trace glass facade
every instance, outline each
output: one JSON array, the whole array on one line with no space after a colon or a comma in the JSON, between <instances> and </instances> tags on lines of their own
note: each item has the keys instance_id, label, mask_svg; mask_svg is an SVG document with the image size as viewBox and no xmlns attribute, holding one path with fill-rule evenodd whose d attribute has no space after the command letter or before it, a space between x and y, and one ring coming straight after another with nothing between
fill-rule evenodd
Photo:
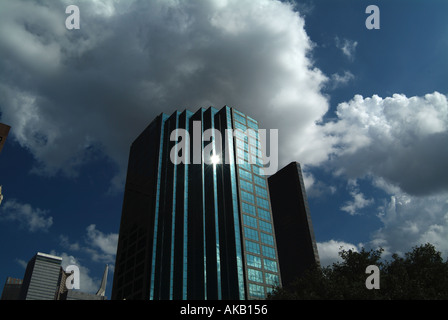
<instances>
[{"instance_id":1,"label":"glass facade","mask_svg":"<svg viewBox=\"0 0 448 320\"><path fill-rule=\"evenodd\" d=\"M255 120L228 106L218 110L213 108L201 109L194 113L189 111L175 112L171 115L161 114L147 127L131 146L117 253L112 299L264 299L274 285L280 284L276 245L267 182L260 166L261 144L256 131L245 131L249 129L258 130L258 124ZM212 145L214 150L219 150L215 144L222 142L221 163L209 163L204 160L205 154L200 159L200 164L194 161L197 140L201 151ZM184 161L177 163L172 161L172 154L184 157ZM205 133L211 129L212 134L209 140ZM223 134L229 129L234 134ZM221 140L214 135L221 133ZM187 134L180 138L182 132Z\"/></svg>"},{"instance_id":2,"label":"glass facade","mask_svg":"<svg viewBox=\"0 0 448 320\"><path fill-rule=\"evenodd\" d=\"M240 192L239 196L242 220L244 231L243 236L247 299L264 299L273 287L280 284L280 276L277 266L277 253L274 230L272 226L272 215L266 178L262 173L261 160L261 143L258 136L258 122L233 108L233 128L241 130L235 133L236 160L238 169L237 178Z\"/></svg>"}]
</instances>

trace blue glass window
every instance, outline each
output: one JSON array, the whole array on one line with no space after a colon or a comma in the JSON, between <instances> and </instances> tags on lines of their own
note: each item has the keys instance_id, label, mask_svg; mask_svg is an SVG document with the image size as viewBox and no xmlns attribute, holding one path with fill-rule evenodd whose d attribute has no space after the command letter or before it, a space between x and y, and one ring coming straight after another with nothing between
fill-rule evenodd
<instances>
[{"instance_id":1,"label":"blue glass window","mask_svg":"<svg viewBox=\"0 0 448 320\"><path fill-rule=\"evenodd\" d=\"M267 200L257 197L257 205L266 209L269 209L269 202Z\"/></svg>"},{"instance_id":2,"label":"blue glass window","mask_svg":"<svg viewBox=\"0 0 448 320\"><path fill-rule=\"evenodd\" d=\"M250 172L246 171L241 168L239 168L239 173L240 177L244 178L245 179L252 181L252 174Z\"/></svg>"},{"instance_id":3,"label":"blue glass window","mask_svg":"<svg viewBox=\"0 0 448 320\"><path fill-rule=\"evenodd\" d=\"M253 240L258 241L258 231L247 227L244 227L245 235L246 238Z\"/></svg>"},{"instance_id":4,"label":"blue glass window","mask_svg":"<svg viewBox=\"0 0 448 320\"><path fill-rule=\"evenodd\" d=\"M272 233L272 225L270 223L260 220L259 221L260 229L269 233Z\"/></svg>"},{"instance_id":5,"label":"blue glass window","mask_svg":"<svg viewBox=\"0 0 448 320\"><path fill-rule=\"evenodd\" d=\"M275 286L279 284L279 280L278 275L269 273L265 273L265 282L270 285Z\"/></svg>"},{"instance_id":6,"label":"blue glass window","mask_svg":"<svg viewBox=\"0 0 448 320\"><path fill-rule=\"evenodd\" d=\"M257 130L258 130L258 124L252 121L251 122L248 118L249 121L247 121L247 125L251 128Z\"/></svg>"},{"instance_id":7,"label":"blue glass window","mask_svg":"<svg viewBox=\"0 0 448 320\"><path fill-rule=\"evenodd\" d=\"M237 148L237 156L238 156L246 160L250 159L249 158L249 156L248 152L245 151L241 149Z\"/></svg>"},{"instance_id":8,"label":"blue glass window","mask_svg":"<svg viewBox=\"0 0 448 320\"><path fill-rule=\"evenodd\" d=\"M252 130L248 130L248 132L249 136L253 137L258 138L258 131Z\"/></svg>"},{"instance_id":9,"label":"blue glass window","mask_svg":"<svg viewBox=\"0 0 448 320\"><path fill-rule=\"evenodd\" d=\"M243 140L246 141L248 140L248 135L244 132L246 131L238 130L234 130L233 132L234 136Z\"/></svg>"},{"instance_id":10,"label":"blue glass window","mask_svg":"<svg viewBox=\"0 0 448 320\"><path fill-rule=\"evenodd\" d=\"M241 188L250 192L253 192L253 184L244 180L240 180L240 182Z\"/></svg>"},{"instance_id":11,"label":"blue glass window","mask_svg":"<svg viewBox=\"0 0 448 320\"><path fill-rule=\"evenodd\" d=\"M264 175L264 170L261 168L255 165L253 165L252 168L254 173L261 175ZM251 162L252 164L256 163L256 162L255 158L252 162L252 159Z\"/></svg>"},{"instance_id":12,"label":"blue glass window","mask_svg":"<svg viewBox=\"0 0 448 320\"><path fill-rule=\"evenodd\" d=\"M247 265L253 267L257 268L261 268L261 259L260 257L248 254L246 256Z\"/></svg>"},{"instance_id":13,"label":"blue glass window","mask_svg":"<svg viewBox=\"0 0 448 320\"><path fill-rule=\"evenodd\" d=\"M254 195L251 194L247 192L243 191L241 191L241 194L242 200L252 203L254 203L255 199L254 201Z\"/></svg>"},{"instance_id":14,"label":"blue glass window","mask_svg":"<svg viewBox=\"0 0 448 320\"><path fill-rule=\"evenodd\" d=\"M251 167L250 164L244 161L240 161L239 163L238 161L238 167L241 168L242 168L248 171L251 171ZM239 157L238 159L240 159Z\"/></svg>"},{"instance_id":15,"label":"blue glass window","mask_svg":"<svg viewBox=\"0 0 448 320\"><path fill-rule=\"evenodd\" d=\"M266 184L265 179L258 176L254 176L254 182L259 185L265 187L266 187Z\"/></svg>"},{"instance_id":16,"label":"blue glass window","mask_svg":"<svg viewBox=\"0 0 448 320\"><path fill-rule=\"evenodd\" d=\"M270 221L271 219L270 220L270 215L269 211L263 210L265 209L258 208L258 216L263 219Z\"/></svg>"},{"instance_id":17,"label":"blue glass window","mask_svg":"<svg viewBox=\"0 0 448 320\"><path fill-rule=\"evenodd\" d=\"M252 284L249 284L249 292L250 296L262 298L264 298L264 287L259 285L254 284L250 283Z\"/></svg>"},{"instance_id":18,"label":"blue glass window","mask_svg":"<svg viewBox=\"0 0 448 320\"><path fill-rule=\"evenodd\" d=\"M250 120L256 123L258 123L258 121L247 115L248 120Z\"/></svg>"},{"instance_id":19,"label":"blue glass window","mask_svg":"<svg viewBox=\"0 0 448 320\"><path fill-rule=\"evenodd\" d=\"M255 207L253 205L246 203L243 202L242 205L242 211L246 213L248 213L255 216L256 215L255 211Z\"/></svg>"},{"instance_id":20,"label":"blue glass window","mask_svg":"<svg viewBox=\"0 0 448 320\"><path fill-rule=\"evenodd\" d=\"M237 114L244 117L246 116L241 112L235 109L233 109L235 115L236 114Z\"/></svg>"},{"instance_id":21,"label":"blue glass window","mask_svg":"<svg viewBox=\"0 0 448 320\"><path fill-rule=\"evenodd\" d=\"M260 148L261 148L261 144L260 143L257 139L253 137L249 137L249 144L255 147Z\"/></svg>"},{"instance_id":22,"label":"blue glass window","mask_svg":"<svg viewBox=\"0 0 448 320\"><path fill-rule=\"evenodd\" d=\"M261 232L260 237L261 237L261 241L266 244L271 245L273 246L274 244L274 240L273 236L265 233Z\"/></svg>"},{"instance_id":23,"label":"blue glass window","mask_svg":"<svg viewBox=\"0 0 448 320\"><path fill-rule=\"evenodd\" d=\"M263 188L256 186L255 185L255 190L257 195L267 198L268 198L267 190Z\"/></svg>"},{"instance_id":24,"label":"blue glass window","mask_svg":"<svg viewBox=\"0 0 448 320\"><path fill-rule=\"evenodd\" d=\"M261 157L262 155L261 150L256 148L257 147L251 146L251 148L250 153L256 156ZM256 163L255 161L254 163Z\"/></svg>"},{"instance_id":25,"label":"blue glass window","mask_svg":"<svg viewBox=\"0 0 448 320\"><path fill-rule=\"evenodd\" d=\"M264 269L270 271L274 272L278 272L277 263L278 262L274 261L268 259L264 259Z\"/></svg>"},{"instance_id":26,"label":"blue glass window","mask_svg":"<svg viewBox=\"0 0 448 320\"><path fill-rule=\"evenodd\" d=\"M249 150L249 146L248 143L243 141L239 139L236 139L236 143L237 147L241 148L242 149L247 151Z\"/></svg>"},{"instance_id":27,"label":"blue glass window","mask_svg":"<svg viewBox=\"0 0 448 320\"><path fill-rule=\"evenodd\" d=\"M262 283L263 283L263 274L261 271L249 268L247 269L248 275L248 279L251 281Z\"/></svg>"},{"instance_id":28,"label":"blue glass window","mask_svg":"<svg viewBox=\"0 0 448 320\"><path fill-rule=\"evenodd\" d=\"M249 216L245 214L243 214L243 221L245 225L252 227L256 229L257 229L257 219L253 217Z\"/></svg>"},{"instance_id":29,"label":"blue glass window","mask_svg":"<svg viewBox=\"0 0 448 320\"><path fill-rule=\"evenodd\" d=\"M260 248L259 244L248 240L245 240L246 250L249 252L255 253L256 254L260 254Z\"/></svg>"},{"instance_id":30,"label":"blue glass window","mask_svg":"<svg viewBox=\"0 0 448 320\"><path fill-rule=\"evenodd\" d=\"M236 113L234 113L234 119L244 124L246 124L246 121L245 117L243 117L240 115Z\"/></svg>"},{"instance_id":31,"label":"blue glass window","mask_svg":"<svg viewBox=\"0 0 448 320\"><path fill-rule=\"evenodd\" d=\"M262 251L264 256L270 258L275 259L276 257L274 248L263 245L262 246Z\"/></svg>"},{"instance_id":32,"label":"blue glass window","mask_svg":"<svg viewBox=\"0 0 448 320\"><path fill-rule=\"evenodd\" d=\"M238 122L234 122L234 127L237 129L241 129L239 130L246 131L247 129L248 128L244 125Z\"/></svg>"}]
</instances>

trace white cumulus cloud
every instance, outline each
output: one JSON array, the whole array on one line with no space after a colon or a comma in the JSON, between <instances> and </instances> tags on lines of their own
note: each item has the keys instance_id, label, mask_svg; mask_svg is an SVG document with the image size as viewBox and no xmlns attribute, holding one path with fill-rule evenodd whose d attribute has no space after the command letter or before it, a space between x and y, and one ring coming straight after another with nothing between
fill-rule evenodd
<instances>
[{"instance_id":1,"label":"white cumulus cloud","mask_svg":"<svg viewBox=\"0 0 448 320\"><path fill-rule=\"evenodd\" d=\"M318 242L317 245L321 266L324 267L332 265L334 263L343 261L339 254L340 250L352 250L357 252L362 248L358 245L356 245L346 242L332 239L328 241L322 242Z\"/></svg>"},{"instance_id":2,"label":"white cumulus cloud","mask_svg":"<svg viewBox=\"0 0 448 320\"><path fill-rule=\"evenodd\" d=\"M85 237L82 238L83 241L79 241L71 242L67 235L60 235L60 245L64 248L74 252L85 254L87 254L92 261L109 264L113 264L115 261L115 257L118 241L118 233L110 233L106 234L98 229L95 224L91 224L86 229Z\"/></svg>"},{"instance_id":3,"label":"white cumulus cloud","mask_svg":"<svg viewBox=\"0 0 448 320\"><path fill-rule=\"evenodd\" d=\"M407 97L401 94L395 94L391 97L382 98L376 95L367 98L357 95L350 101L339 104L337 110L338 120L325 124L324 129L334 140L331 164L337 173L346 175L350 179L362 178L369 175L383 179L388 183L396 186L405 192L414 195L426 195L448 190L448 171L445 166L448 161L448 107L447 97L443 94L436 92L420 97Z\"/></svg>"},{"instance_id":4,"label":"white cumulus cloud","mask_svg":"<svg viewBox=\"0 0 448 320\"><path fill-rule=\"evenodd\" d=\"M29 204L25 203L21 203L14 199L11 199L2 204L0 208L0 220L10 221L17 222L19 226L24 228L31 232L42 231L47 231L52 226L53 222L53 217L48 215L48 211L38 208L34 208Z\"/></svg>"}]
</instances>

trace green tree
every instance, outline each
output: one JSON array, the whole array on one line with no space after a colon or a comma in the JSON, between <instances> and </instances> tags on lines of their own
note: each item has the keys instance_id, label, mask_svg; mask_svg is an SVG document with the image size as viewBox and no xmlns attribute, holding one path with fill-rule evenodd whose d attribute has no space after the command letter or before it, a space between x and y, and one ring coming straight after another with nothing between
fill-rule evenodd
<instances>
[{"instance_id":1,"label":"green tree","mask_svg":"<svg viewBox=\"0 0 448 320\"><path fill-rule=\"evenodd\" d=\"M366 251L364 247L359 253L352 250L342 250L338 253L343 260L325 268L317 267L312 268L288 286L276 288L268 299L389 299L448 299L448 261L444 262L440 252L436 251L434 245L426 244L414 248L402 257L393 253L391 262L380 259L384 249ZM380 272L380 289L367 289L365 283L368 276L365 269L370 265L376 265Z\"/></svg>"}]
</instances>

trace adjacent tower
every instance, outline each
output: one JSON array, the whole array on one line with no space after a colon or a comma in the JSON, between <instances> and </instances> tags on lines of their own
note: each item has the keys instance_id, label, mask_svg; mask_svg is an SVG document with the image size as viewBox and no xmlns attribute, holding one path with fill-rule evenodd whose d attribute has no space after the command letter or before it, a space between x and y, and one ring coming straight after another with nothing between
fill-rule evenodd
<instances>
[{"instance_id":1,"label":"adjacent tower","mask_svg":"<svg viewBox=\"0 0 448 320\"><path fill-rule=\"evenodd\" d=\"M292 162L268 178L274 221L275 229L277 236L277 240L280 269L284 286L288 285L297 277L303 274L306 270L311 268L320 264L308 203L300 164L296 162Z\"/></svg>"},{"instance_id":2,"label":"adjacent tower","mask_svg":"<svg viewBox=\"0 0 448 320\"><path fill-rule=\"evenodd\" d=\"M267 179L262 172L260 155L261 149L257 121L232 108L226 106L219 110L212 107L206 109L202 108L195 113L189 111L175 112L170 116L162 113L147 127L133 143L130 151L112 293L112 299L264 299L273 287L281 283L277 251ZM222 154L217 154L214 162L206 162L203 157L197 157L197 151L219 143L222 147ZM215 130L211 137L207 137L208 129ZM232 134L225 135L226 130L232 130ZM221 140L216 136L216 132L221 133ZM182 163L172 160L182 158Z\"/></svg>"}]
</instances>

